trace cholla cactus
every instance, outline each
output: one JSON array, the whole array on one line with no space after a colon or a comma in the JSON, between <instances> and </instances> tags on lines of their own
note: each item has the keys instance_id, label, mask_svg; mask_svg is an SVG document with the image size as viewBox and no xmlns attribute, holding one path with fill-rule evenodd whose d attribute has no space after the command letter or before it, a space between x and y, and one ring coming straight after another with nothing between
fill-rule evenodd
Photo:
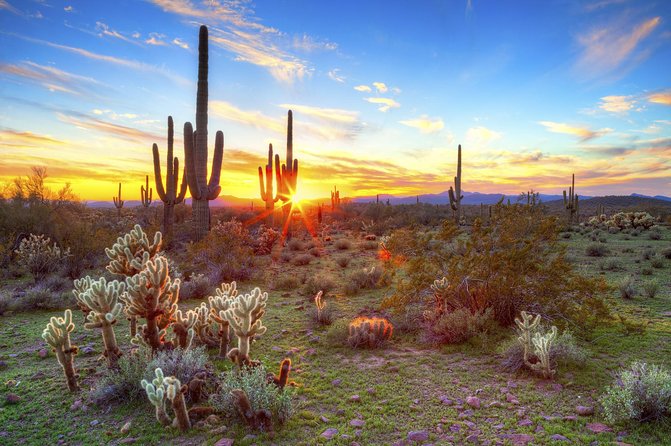
<instances>
[{"instance_id":1,"label":"cholla cactus","mask_svg":"<svg viewBox=\"0 0 671 446\"><path fill-rule=\"evenodd\" d=\"M144 268L140 273L127 279L127 291L120 299L126 304L128 314L134 317L146 319L146 324L141 327L141 332L131 342L147 344L154 352L164 348L166 330L173 321L179 297L180 279L171 280L169 275L168 260L164 257L159 255L145 263Z\"/></svg>"},{"instance_id":2,"label":"cholla cactus","mask_svg":"<svg viewBox=\"0 0 671 446\"><path fill-rule=\"evenodd\" d=\"M175 414L175 422L180 429L180 430L185 431L189 429L191 425L184 398L184 395L187 391L187 386L182 384L175 376L164 377L163 383L166 388L166 396L171 402L174 414Z\"/></svg>"},{"instance_id":3,"label":"cholla cactus","mask_svg":"<svg viewBox=\"0 0 671 446\"><path fill-rule=\"evenodd\" d=\"M218 323L220 328L218 333L219 339L219 358L226 358L230 340L230 326L229 321L225 318L224 313L231 308L232 304L238 296L237 285L235 281L228 284L223 282L220 287L215 290L215 295L208 297L210 308L210 319Z\"/></svg>"},{"instance_id":4,"label":"cholla cactus","mask_svg":"<svg viewBox=\"0 0 671 446\"><path fill-rule=\"evenodd\" d=\"M320 322L322 319L322 313L325 309L326 307L326 303L323 299L323 291L320 290L316 295L314 299L315 304L317 311L317 318Z\"/></svg>"},{"instance_id":5,"label":"cholla cactus","mask_svg":"<svg viewBox=\"0 0 671 446\"><path fill-rule=\"evenodd\" d=\"M97 281L88 276L78 280L75 280L73 293L81 307L88 309L84 327L88 329L101 328L104 346L104 354L110 367L116 367L118 360L122 353L118 348L113 327L124 306L119 301L119 297L125 290L125 284L115 280L108 283L103 276Z\"/></svg>"},{"instance_id":6,"label":"cholla cactus","mask_svg":"<svg viewBox=\"0 0 671 446\"><path fill-rule=\"evenodd\" d=\"M266 333L267 328L262 325L261 317L264 315L268 297L267 293L263 292L257 287L248 294L238 295L230 305L229 309L223 312L223 316L229 323L234 332L238 338L238 347L231 349L228 353L228 357L239 366L252 364L249 357L250 345L252 338Z\"/></svg>"},{"instance_id":7,"label":"cholla cactus","mask_svg":"<svg viewBox=\"0 0 671 446\"><path fill-rule=\"evenodd\" d=\"M532 348L532 339L534 331L538 328L541 318L538 314L534 319L533 315L527 313L526 311L522 311L521 314L522 320L515 318L515 324L517 325L518 337L517 339L524 348L524 360L525 364L529 362L529 354Z\"/></svg>"},{"instance_id":8,"label":"cholla cactus","mask_svg":"<svg viewBox=\"0 0 671 446\"><path fill-rule=\"evenodd\" d=\"M391 338L393 333L393 325L387 319L374 317L375 318L358 317L349 324L349 332L348 343L355 348L360 346L372 348L378 347Z\"/></svg>"},{"instance_id":9,"label":"cholla cactus","mask_svg":"<svg viewBox=\"0 0 671 446\"><path fill-rule=\"evenodd\" d=\"M166 388L164 384L164 375L162 369L156 367L155 372L155 378L150 382L143 379L140 384L145 391L149 400L155 407L156 418L162 425L167 426L171 424L171 421L166 412L165 406L166 394Z\"/></svg>"},{"instance_id":10,"label":"cholla cactus","mask_svg":"<svg viewBox=\"0 0 671 446\"><path fill-rule=\"evenodd\" d=\"M533 363L534 364L525 361L526 365L535 372L547 379L552 379L557 371L551 368L550 359L550 353L552 345L556 339L557 335L557 328L552 325L551 331L542 336L540 333L535 333L532 341L534 348L534 353L539 362Z\"/></svg>"},{"instance_id":11,"label":"cholla cactus","mask_svg":"<svg viewBox=\"0 0 671 446\"><path fill-rule=\"evenodd\" d=\"M53 349L56 354L59 363L63 369L69 390L72 392L78 391L79 387L77 381L77 376L74 368L73 357L78 353L78 347L71 345L69 333L74 330L75 326L72 322L72 313L70 309L66 309L63 318L59 317L52 317L43 332L42 337Z\"/></svg>"},{"instance_id":12,"label":"cholla cactus","mask_svg":"<svg viewBox=\"0 0 671 446\"><path fill-rule=\"evenodd\" d=\"M620 212L611 216L610 219L606 220L604 224L608 227L616 227L620 229L636 228L639 229L648 229L655 225L655 218L646 212Z\"/></svg>"},{"instance_id":13,"label":"cholla cactus","mask_svg":"<svg viewBox=\"0 0 671 446\"><path fill-rule=\"evenodd\" d=\"M176 310L174 320L172 323L172 329L175 336L175 345L185 350L191 347L195 333L195 327L198 317L197 313L192 310L188 310L184 315L181 310Z\"/></svg>"},{"instance_id":14,"label":"cholla cactus","mask_svg":"<svg viewBox=\"0 0 671 446\"><path fill-rule=\"evenodd\" d=\"M63 250L54 243L52 247L50 238L43 235L30 234L28 238L24 238L19 245L18 249L14 251L17 255L18 264L27 269L34 277L36 281L48 274L57 270L61 264L61 260L70 255L69 247Z\"/></svg>"},{"instance_id":15,"label":"cholla cactus","mask_svg":"<svg viewBox=\"0 0 671 446\"><path fill-rule=\"evenodd\" d=\"M149 243L148 237L140 225L135 225L134 229L123 236L118 238L115 244L110 248L105 249L106 254L110 261L106 269L112 273L127 277L131 277L142 271L144 263L154 258L161 248L162 242L162 234L158 231L155 233L153 243Z\"/></svg>"},{"instance_id":16,"label":"cholla cactus","mask_svg":"<svg viewBox=\"0 0 671 446\"><path fill-rule=\"evenodd\" d=\"M211 327L217 322L211 319L211 309L204 302L194 309L197 315L197 320L194 328L200 342L209 347L216 347L219 343Z\"/></svg>"}]
</instances>

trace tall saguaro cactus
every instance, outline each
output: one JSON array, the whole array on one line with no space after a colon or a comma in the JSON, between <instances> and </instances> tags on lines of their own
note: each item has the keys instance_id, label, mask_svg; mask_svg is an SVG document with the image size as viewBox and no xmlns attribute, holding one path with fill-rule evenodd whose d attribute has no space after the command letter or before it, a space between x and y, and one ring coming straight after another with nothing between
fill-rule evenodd
<instances>
[{"instance_id":1,"label":"tall saguaro cactus","mask_svg":"<svg viewBox=\"0 0 671 446\"><path fill-rule=\"evenodd\" d=\"M165 237L168 242L172 241L174 216L174 207L183 201L186 193L187 186L185 170L183 173L181 185L178 190L179 172L179 162L178 158L173 156L174 132L173 120L170 115L168 118L168 144L167 151L165 188L163 185L160 163L160 158L157 144L154 143L152 149L156 189L159 196L163 203L163 218L162 231Z\"/></svg>"},{"instance_id":2,"label":"tall saguaro cactus","mask_svg":"<svg viewBox=\"0 0 671 446\"><path fill-rule=\"evenodd\" d=\"M298 159L293 159L293 117L292 112L290 109L288 112L287 137L287 141L286 164L282 164L278 177L278 193L279 199L286 203L283 207L283 212L285 223L290 217L291 207L286 205L291 199L296 192L298 172ZM276 155L276 170L279 165L279 155Z\"/></svg>"},{"instance_id":3,"label":"tall saguaro cactus","mask_svg":"<svg viewBox=\"0 0 671 446\"><path fill-rule=\"evenodd\" d=\"M340 192L341 191L337 190L337 186L334 186L334 190L331 193L331 208L333 212L336 208L340 207L341 200L340 199ZM379 195L377 195L377 199L379 203Z\"/></svg>"},{"instance_id":4,"label":"tall saguaro cactus","mask_svg":"<svg viewBox=\"0 0 671 446\"><path fill-rule=\"evenodd\" d=\"M460 144L458 147L458 153L457 174L454 178L454 189L450 185L449 194L450 205L455 214L455 222L459 224L461 217L461 200L463 199L463 195L461 193L461 170L462 162L461 164L462 155L461 157L462 151Z\"/></svg>"},{"instance_id":5,"label":"tall saguaro cactus","mask_svg":"<svg viewBox=\"0 0 671 446\"><path fill-rule=\"evenodd\" d=\"M184 124L184 144L187 182L192 198L193 230L195 239L200 240L206 236L210 228L210 218L209 201L216 199L221 191L220 181L221 167L223 158L224 140L223 132L219 131L216 134L213 160L209 183L207 172L208 149L207 145L208 131L207 127L208 121L208 32L207 26L201 26L199 37L199 55L196 118L196 129L195 133L190 122Z\"/></svg>"},{"instance_id":6,"label":"tall saguaro cactus","mask_svg":"<svg viewBox=\"0 0 671 446\"><path fill-rule=\"evenodd\" d=\"M266 212L268 213L267 220L267 225L272 226L274 222L274 205L279 199L279 187L281 180L281 176L279 162L279 156L276 157L276 174L277 178L275 195L273 198L273 149L272 144L269 144L268 155L268 162L265 167L265 172L266 180L264 186L263 171L261 166L258 167L259 182L261 198L265 203Z\"/></svg>"},{"instance_id":7,"label":"tall saguaro cactus","mask_svg":"<svg viewBox=\"0 0 671 446\"><path fill-rule=\"evenodd\" d=\"M116 207L118 211L118 215L121 216L121 208L122 210L124 204L124 200L121 199L121 183L119 183L118 188L118 195L113 197L114 206Z\"/></svg>"},{"instance_id":8,"label":"tall saguaro cactus","mask_svg":"<svg viewBox=\"0 0 671 446\"><path fill-rule=\"evenodd\" d=\"M568 196L566 190L563 190L563 200L565 208L567 211L568 219L568 223L571 224L575 221L577 224L578 214L578 203L579 199L577 194L575 192L575 174L572 174L572 185L569 189Z\"/></svg>"},{"instance_id":9,"label":"tall saguaro cactus","mask_svg":"<svg viewBox=\"0 0 671 446\"><path fill-rule=\"evenodd\" d=\"M153 196L153 189L149 188L149 184L148 175L146 175L146 179L145 186L141 186L141 203L144 208L148 208L151 204Z\"/></svg>"}]
</instances>

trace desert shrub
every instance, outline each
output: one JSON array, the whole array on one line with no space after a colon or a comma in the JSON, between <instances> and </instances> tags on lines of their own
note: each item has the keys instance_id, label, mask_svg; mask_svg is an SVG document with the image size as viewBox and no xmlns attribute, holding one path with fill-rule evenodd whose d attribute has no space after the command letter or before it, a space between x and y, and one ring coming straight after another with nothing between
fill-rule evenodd
<instances>
[{"instance_id":1,"label":"desert shrub","mask_svg":"<svg viewBox=\"0 0 671 446\"><path fill-rule=\"evenodd\" d=\"M347 345L347 340L349 336L349 322L344 319L338 319L331 324L325 335L325 341L329 346L336 347Z\"/></svg>"},{"instance_id":2,"label":"desert shrub","mask_svg":"<svg viewBox=\"0 0 671 446\"><path fill-rule=\"evenodd\" d=\"M633 248L629 247L622 249L622 253L632 253L634 252Z\"/></svg>"},{"instance_id":3,"label":"desert shrub","mask_svg":"<svg viewBox=\"0 0 671 446\"><path fill-rule=\"evenodd\" d=\"M655 268L659 269L664 267L664 260L660 257L656 257L651 260L651 263L650 263L653 268Z\"/></svg>"},{"instance_id":4,"label":"desert shrub","mask_svg":"<svg viewBox=\"0 0 671 446\"><path fill-rule=\"evenodd\" d=\"M350 240L346 239L339 239L335 241L334 246L339 250L348 250L352 248L352 244Z\"/></svg>"},{"instance_id":5,"label":"desert shrub","mask_svg":"<svg viewBox=\"0 0 671 446\"><path fill-rule=\"evenodd\" d=\"M627 369L619 373L614 383L606 389L605 393L600 400L604 416L608 422L614 423L632 421L653 421L668 417L671 413L671 373L663 367L642 362L635 362Z\"/></svg>"},{"instance_id":6,"label":"desert shrub","mask_svg":"<svg viewBox=\"0 0 671 446\"><path fill-rule=\"evenodd\" d=\"M312 260L313 257L309 254L300 254L302 255L298 255L292 260L293 265L300 266L308 265Z\"/></svg>"},{"instance_id":7,"label":"desert shrub","mask_svg":"<svg viewBox=\"0 0 671 446\"><path fill-rule=\"evenodd\" d=\"M38 309L63 309L71 307L76 304L76 300L72 294L71 290L52 291L41 282L31 287L24 291L18 291L9 299L7 310L16 311L28 311Z\"/></svg>"},{"instance_id":8,"label":"desert shrub","mask_svg":"<svg viewBox=\"0 0 671 446\"><path fill-rule=\"evenodd\" d=\"M633 229L630 234L635 237L639 236L641 232L639 229Z\"/></svg>"},{"instance_id":9,"label":"desert shrub","mask_svg":"<svg viewBox=\"0 0 671 446\"><path fill-rule=\"evenodd\" d=\"M264 226L266 225L261 225L258 229L256 233L256 240L254 246L254 253L257 255L265 255L270 254L274 245L280 238L280 232L270 227Z\"/></svg>"},{"instance_id":10,"label":"desert shrub","mask_svg":"<svg viewBox=\"0 0 671 446\"><path fill-rule=\"evenodd\" d=\"M343 292L347 295L353 295L362 289L373 289L378 287L384 271L380 267L373 266L374 267L358 269L348 274L344 281Z\"/></svg>"},{"instance_id":11,"label":"desert shrub","mask_svg":"<svg viewBox=\"0 0 671 446\"><path fill-rule=\"evenodd\" d=\"M589 356L588 352L583 348L578 345L574 336L569 330L565 330L556 337L550 349L550 365L551 369L555 369L559 365L572 368L584 366ZM506 371L516 373L526 368L524 361L524 348L516 336L503 342L498 348L501 358L501 362L502 368ZM542 333L549 331L544 327L540 327L538 331Z\"/></svg>"},{"instance_id":12,"label":"desert shrub","mask_svg":"<svg viewBox=\"0 0 671 446\"><path fill-rule=\"evenodd\" d=\"M646 297L650 298L654 298L657 294L659 289L659 282L655 280L650 280L643 283L643 293Z\"/></svg>"},{"instance_id":13,"label":"desert shrub","mask_svg":"<svg viewBox=\"0 0 671 446\"><path fill-rule=\"evenodd\" d=\"M641 268L641 275L645 275L648 276L653 274L653 269L650 267L649 267L646 266Z\"/></svg>"},{"instance_id":14,"label":"desert shrub","mask_svg":"<svg viewBox=\"0 0 671 446\"><path fill-rule=\"evenodd\" d=\"M620 229L616 227L609 227L608 229L608 233L611 234L616 234L621 231L620 230Z\"/></svg>"},{"instance_id":15,"label":"desert shrub","mask_svg":"<svg viewBox=\"0 0 671 446\"><path fill-rule=\"evenodd\" d=\"M287 275L282 275L278 276L274 279L273 286L274 289L283 291L288 290L293 290L298 288L300 284L299 280L295 276L286 274Z\"/></svg>"},{"instance_id":16,"label":"desert shrub","mask_svg":"<svg viewBox=\"0 0 671 446\"><path fill-rule=\"evenodd\" d=\"M562 238L565 239L570 239L572 235L571 232L562 232L561 235Z\"/></svg>"},{"instance_id":17,"label":"desert shrub","mask_svg":"<svg viewBox=\"0 0 671 446\"><path fill-rule=\"evenodd\" d=\"M282 251L281 255L280 256L280 260L283 262L288 263L292 261L293 257L292 253L289 251Z\"/></svg>"},{"instance_id":18,"label":"desert shrub","mask_svg":"<svg viewBox=\"0 0 671 446\"><path fill-rule=\"evenodd\" d=\"M114 369L105 369L102 376L97 382L90 395L92 401L97 405L103 405L111 403L126 403L135 401L144 398L144 391L139 382L146 377L147 366L151 358L151 349L142 347L133 353L121 356L118 362L118 370Z\"/></svg>"},{"instance_id":19,"label":"desert shrub","mask_svg":"<svg viewBox=\"0 0 671 446\"><path fill-rule=\"evenodd\" d=\"M585 330L608 313L602 294L609 288L602 279L586 277L578 273L565 257L566 246L558 240L558 219L546 216L541 209L517 205L497 207L487 228L476 220L469 233L463 233L451 222L447 220L438 231L425 231L417 232L407 229L394 231L386 244L389 260L384 263L388 268L398 270L393 290L383 301L383 306L402 313L408 305L419 305L438 316L444 311L453 310L442 306L446 298L475 312L492 307L494 319L502 325L510 325L521 310L528 309L559 326L570 323ZM438 297L429 288L435 279L446 277L447 287Z\"/></svg>"},{"instance_id":20,"label":"desert shrub","mask_svg":"<svg viewBox=\"0 0 671 446\"><path fill-rule=\"evenodd\" d=\"M305 249L310 250L317 247L317 246L316 242L312 239L311 239L305 243Z\"/></svg>"},{"instance_id":21,"label":"desert shrub","mask_svg":"<svg viewBox=\"0 0 671 446\"><path fill-rule=\"evenodd\" d=\"M314 302L314 306L311 306L308 312L309 317L315 324L320 325L331 325L335 316L333 311L333 307L327 303L325 299L323 299L323 295L318 293L313 300ZM319 296L319 299L316 297Z\"/></svg>"},{"instance_id":22,"label":"desert shrub","mask_svg":"<svg viewBox=\"0 0 671 446\"><path fill-rule=\"evenodd\" d=\"M598 266L600 270L605 271L620 271L624 269L622 262L615 258L612 258L607 260L599 262Z\"/></svg>"},{"instance_id":23,"label":"desert shrub","mask_svg":"<svg viewBox=\"0 0 671 446\"><path fill-rule=\"evenodd\" d=\"M175 376L184 384L188 383L197 373L205 370L209 359L205 347L201 347L185 349L177 348L170 350L165 350L157 352L153 358L148 363L145 370L144 378L148 380L153 379L155 368L161 368L165 376Z\"/></svg>"},{"instance_id":24,"label":"desert shrub","mask_svg":"<svg viewBox=\"0 0 671 446\"><path fill-rule=\"evenodd\" d=\"M301 251L304 249L304 245L302 241L299 239L295 239L295 238L290 240L287 244L288 248L292 251Z\"/></svg>"},{"instance_id":25,"label":"desert shrub","mask_svg":"<svg viewBox=\"0 0 671 446\"><path fill-rule=\"evenodd\" d=\"M365 250L377 250L379 245L378 242L374 241L366 240L368 241L364 241L361 246Z\"/></svg>"},{"instance_id":26,"label":"desert shrub","mask_svg":"<svg viewBox=\"0 0 671 446\"><path fill-rule=\"evenodd\" d=\"M336 259L336 263L343 268L347 267L349 264L351 260L351 257L347 256L342 256L337 258Z\"/></svg>"},{"instance_id":27,"label":"desert shrub","mask_svg":"<svg viewBox=\"0 0 671 446\"><path fill-rule=\"evenodd\" d=\"M633 299L636 294L636 290L634 284L634 280L633 276L628 276L621 280L618 286L620 297L624 299Z\"/></svg>"},{"instance_id":28,"label":"desert shrub","mask_svg":"<svg viewBox=\"0 0 671 446\"><path fill-rule=\"evenodd\" d=\"M24 268L33 275L36 281L40 280L50 273L53 273L61 267L61 262L70 255L69 249L62 250L56 243L51 246L51 239L42 235L31 234L28 238L23 239L15 252L17 256L17 262Z\"/></svg>"},{"instance_id":29,"label":"desert shrub","mask_svg":"<svg viewBox=\"0 0 671 446\"><path fill-rule=\"evenodd\" d=\"M308 253L314 257L321 257L321 250L317 247L313 247L309 249Z\"/></svg>"},{"instance_id":30,"label":"desert shrub","mask_svg":"<svg viewBox=\"0 0 671 446\"><path fill-rule=\"evenodd\" d=\"M443 313L435 320L429 320L427 330L429 339L432 343L441 344L456 344L464 342L477 335L488 333L496 324L492 316L492 309L488 308L481 312L473 313L468 308L460 308L453 311Z\"/></svg>"},{"instance_id":31,"label":"desert shrub","mask_svg":"<svg viewBox=\"0 0 671 446\"><path fill-rule=\"evenodd\" d=\"M648 234L648 238L651 240L661 240L662 236L662 235L659 229L655 230L656 229L652 229Z\"/></svg>"},{"instance_id":32,"label":"desert shrub","mask_svg":"<svg viewBox=\"0 0 671 446\"><path fill-rule=\"evenodd\" d=\"M668 259L671 259L671 248L666 248L661 251L661 255Z\"/></svg>"},{"instance_id":33,"label":"desert shrub","mask_svg":"<svg viewBox=\"0 0 671 446\"><path fill-rule=\"evenodd\" d=\"M220 374L221 384L217 392L211 395L209 400L213 407L227 417L238 418L240 415L234 402L234 398L231 394L231 390L240 389L247 394L253 411L268 410L272 415L273 421L283 423L287 421L294 412L292 400L293 392L291 388L280 389L272 383L267 381L267 373L265 367L260 366L249 369L245 368L240 371L234 370Z\"/></svg>"},{"instance_id":34,"label":"desert shrub","mask_svg":"<svg viewBox=\"0 0 671 446\"><path fill-rule=\"evenodd\" d=\"M202 274L196 274L191 276L189 280L181 282L180 293L180 300L195 299L202 299L210 295L211 289L212 289L208 277ZM169 270L172 278L172 271L170 268Z\"/></svg>"},{"instance_id":35,"label":"desert shrub","mask_svg":"<svg viewBox=\"0 0 671 446\"><path fill-rule=\"evenodd\" d=\"M586 255L593 257L601 257L605 256L609 254L609 248L602 243L590 243L586 248Z\"/></svg>"},{"instance_id":36,"label":"desert shrub","mask_svg":"<svg viewBox=\"0 0 671 446\"><path fill-rule=\"evenodd\" d=\"M253 251L251 247L253 243L246 228L237 219L226 222L218 222L204 239L196 243L190 244L187 249L194 270L205 271L210 283L215 284L237 280L245 280L251 277L253 270Z\"/></svg>"},{"instance_id":37,"label":"desert shrub","mask_svg":"<svg viewBox=\"0 0 671 446\"><path fill-rule=\"evenodd\" d=\"M372 317L356 317L348 326L349 335L346 342L353 348L379 348L386 344L391 338L393 334L393 325L386 318Z\"/></svg>"},{"instance_id":38,"label":"desert shrub","mask_svg":"<svg viewBox=\"0 0 671 446\"><path fill-rule=\"evenodd\" d=\"M641 259L644 260L650 260L656 257L656 253L654 249L650 248L647 248L642 251L641 255Z\"/></svg>"},{"instance_id":39,"label":"desert shrub","mask_svg":"<svg viewBox=\"0 0 671 446\"><path fill-rule=\"evenodd\" d=\"M319 291L323 291L324 296L337 287L337 283L332 276L326 273L321 273L316 275L308 277L304 285L304 291L308 296L312 297L316 295Z\"/></svg>"}]
</instances>

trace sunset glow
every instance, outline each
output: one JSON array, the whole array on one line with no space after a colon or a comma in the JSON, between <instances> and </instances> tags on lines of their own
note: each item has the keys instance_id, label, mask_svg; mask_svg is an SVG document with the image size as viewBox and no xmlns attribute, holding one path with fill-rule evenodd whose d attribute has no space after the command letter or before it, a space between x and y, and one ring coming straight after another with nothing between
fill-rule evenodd
<instances>
[{"instance_id":1,"label":"sunset glow","mask_svg":"<svg viewBox=\"0 0 671 446\"><path fill-rule=\"evenodd\" d=\"M195 122L198 26L206 23L210 31L209 88L210 158L217 129L225 133L222 194L255 199L259 196L257 168L266 164L268 143L285 159L287 109L293 110L294 157L300 160L298 193L291 200L324 198L336 184L343 197L382 194L407 195L444 192L455 174L457 144L463 144L464 191L516 194L531 189L545 193L562 193L574 172L582 195L628 194L671 195L671 3L606 0L551 2L491 2L459 0L413 4L405 2L278 2L171 0L92 2L0 0L0 152L0 184L30 173L30 166L47 166L49 186L56 190L68 182L82 199L109 201L122 181L124 200L138 200L146 174L153 178L151 147L154 142L165 153L168 114L175 119L175 153L183 164L182 128L186 121Z\"/></svg>"}]
</instances>

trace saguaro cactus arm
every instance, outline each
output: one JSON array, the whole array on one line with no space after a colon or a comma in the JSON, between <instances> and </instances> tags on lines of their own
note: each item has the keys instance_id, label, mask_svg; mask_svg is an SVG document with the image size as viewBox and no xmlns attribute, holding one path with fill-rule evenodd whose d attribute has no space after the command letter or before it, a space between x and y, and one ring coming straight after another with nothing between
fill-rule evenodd
<instances>
[{"instance_id":1,"label":"saguaro cactus arm","mask_svg":"<svg viewBox=\"0 0 671 446\"><path fill-rule=\"evenodd\" d=\"M113 196L113 200L114 204L117 209L121 209L122 208L124 204L124 200L121 199L121 183L119 183L118 188L118 194L117 196Z\"/></svg>"},{"instance_id":2,"label":"saguaro cactus arm","mask_svg":"<svg viewBox=\"0 0 671 446\"><path fill-rule=\"evenodd\" d=\"M148 175L146 175L146 179L145 186L141 186L141 202L143 207L149 207L151 204L153 196L153 189L149 187L148 179Z\"/></svg>"}]
</instances>

